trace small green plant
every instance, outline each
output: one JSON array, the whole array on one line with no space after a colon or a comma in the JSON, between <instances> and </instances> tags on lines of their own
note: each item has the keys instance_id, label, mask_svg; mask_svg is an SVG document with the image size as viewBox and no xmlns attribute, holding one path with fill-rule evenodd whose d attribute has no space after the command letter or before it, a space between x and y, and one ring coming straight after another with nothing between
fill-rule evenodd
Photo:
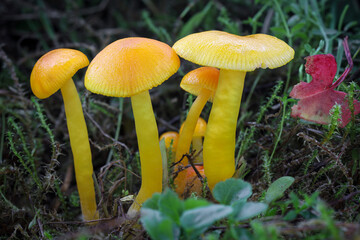
<instances>
[{"instance_id":1,"label":"small green plant","mask_svg":"<svg viewBox=\"0 0 360 240\"><path fill-rule=\"evenodd\" d=\"M239 239L239 237L250 234L246 230L238 227L240 223L255 217L266 211L269 203L280 197L283 193L292 183L294 179L290 177L283 177L272 184L266 194L266 202L261 202L247 201L252 194L252 187L249 183L242 180L232 178L219 183L214 187L213 196L218 203L212 203L206 200L198 198L189 198L185 200L180 200L176 194L170 189L166 190L163 194L156 193L149 200L145 202L141 210L141 222L152 239L196 239L218 223L222 226L218 228L226 230L225 236L229 239ZM211 239L217 235L213 230L209 235Z\"/></svg>"},{"instance_id":2,"label":"small green plant","mask_svg":"<svg viewBox=\"0 0 360 240\"><path fill-rule=\"evenodd\" d=\"M310 196L306 194L303 195L303 200L296 194L292 191L289 195L290 199L286 202L287 206L292 206L291 210L287 212L283 218L287 221L291 221L295 219L300 215L301 216L305 219L310 219L315 217L315 215L311 211L313 207L315 207L318 200L319 194L320 193L316 192Z\"/></svg>"}]
</instances>

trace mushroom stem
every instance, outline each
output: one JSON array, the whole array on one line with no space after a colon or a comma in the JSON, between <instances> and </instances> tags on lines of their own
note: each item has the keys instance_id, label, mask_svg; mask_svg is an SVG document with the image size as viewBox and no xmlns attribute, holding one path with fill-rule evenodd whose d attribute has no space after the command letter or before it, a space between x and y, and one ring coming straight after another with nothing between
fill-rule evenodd
<instances>
[{"instance_id":1,"label":"mushroom stem","mask_svg":"<svg viewBox=\"0 0 360 240\"><path fill-rule=\"evenodd\" d=\"M194 136L192 140L192 148L194 152L195 150L195 157L193 163L203 163L203 157L202 152L200 153L198 152L202 150L203 141L201 136Z\"/></svg>"},{"instance_id":2,"label":"mushroom stem","mask_svg":"<svg viewBox=\"0 0 360 240\"><path fill-rule=\"evenodd\" d=\"M74 159L75 173L78 191L80 198L80 202L83 216L85 221L94 220L99 218L98 214L94 188L94 184L92 176L93 172L92 157L89 142L87 129L83 113L80 99L74 83L72 79L71 79L65 83L61 89L61 91L63 98L64 104L71 147Z\"/></svg>"},{"instance_id":3,"label":"mushroom stem","mask_svg":"<svg viewBox=\"0 0 360 240\"><path fill-rule=\"evenodd\" d=\"M211 190L219 182L232 177L235 171L235 162L234 158L235 152L235 143L237 120L240 108L241 100L246 72L220 69L220 73L217 90L213 102L204 139L203 151L205 175L206 175L208 184Z\"/></svg>"},{"instance_id":4,"label":"mushroom stem","mask_svg":"<svg viewBox=\"0 0 360 240\"><path fill-rule=\"evenodd\" d=\"M152 106L149 91L145 91L131 97L132 108L135 121L135 125L137 136L138 145L140 157L142 182L140 190L134 202L131 206L128 212L129 216L134 216L139 210L142 204L155 193L162 191L162 160L159 143L158 130Z\"/></svg>"},{"instance_id":5,"label":"mushroom stem","mask_svg":"<svg viewBox=\"0 0 360 240\"><path fill-rule=\"evenodd\" d=\"M210 91L206 89L202 89L200 93L195 100L192 105L189 111L183 126L182 130L179 134L179 138L177 147L176 152L176 162L182 158L184 154L188 153L196 126L197 121L200 115L203 108L211 95ZM176 190L181 197L184 193L181 191L184 190L187 182L187 169L179 172L175 180ZM181 166L185 166L188 165L188 160L185 156L178 168L181 169Z\"/></svg>"},{"instance_id":6,"label":"mushroom stem","mask_svg":"<svg viewBox=\"0 0 360 240\"><path fill-rule=\"evenodd\" d=\"M206 89L202 89L200 93L192 105L189 111L183 126L183 128L179 135L178 146L177 144L176 155L176 161L179 161L182 157L185 154L189 152L189 150L193 136L197 121L201 113L211 94L211 92L210 91ZM188 163L188 159L184 158L182 162L182 163L185 167Z\"/></svg>"}]
</instances>

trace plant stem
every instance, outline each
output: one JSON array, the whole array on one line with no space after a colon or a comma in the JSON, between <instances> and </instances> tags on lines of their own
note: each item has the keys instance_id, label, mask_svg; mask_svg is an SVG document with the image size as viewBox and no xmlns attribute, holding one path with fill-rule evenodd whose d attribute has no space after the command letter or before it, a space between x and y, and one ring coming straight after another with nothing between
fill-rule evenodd
<instances>
[{"instance_id":1,"label":"plant stem","mask_svg":"<svg viewBox=\"0 0 360 240\"><path fill-rule=\"evenodd\" d=\"M282 133L285 120L286 113L287 101L287 96L285 96L282 98L283 102L283 109L282 118L280 124L279 132L275 142L273 150L268 161L270 165L276 150L277 146L280 141Z\"/></svg>"},{"instance_id":2,"label":"plant stem","mask_svg":"<svg viewBox=\"0 0 360 240\"><path fill-rule=\"evenodd\" d=\"M119 100L119 112L117 120L116 130L114 139L117 143L120 134L121 124L122 124L123 108L123 98L118 98ZM108 155L106 163L108 164L110 162L113 155L114 148L111 148Z\"/></svg>"}]
</instances>

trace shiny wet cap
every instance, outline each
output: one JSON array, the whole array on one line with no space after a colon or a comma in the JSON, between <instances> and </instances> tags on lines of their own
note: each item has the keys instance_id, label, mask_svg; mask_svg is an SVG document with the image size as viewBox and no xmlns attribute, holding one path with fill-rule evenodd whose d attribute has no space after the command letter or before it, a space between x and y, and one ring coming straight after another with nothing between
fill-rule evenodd
<instances>
[{"instance_id":1,"label":"shiny wet cap","mask_svg":"<svg viewBox=\"0 0 360 240\"><path fill-rule=\"evenodd\" d=\"M31 74L30 79L31 88L35 96L41 99L47 98L56 92L68 81L69 81L78 70L85 67L89 64L89 61L85 54L77 50L71 49L56 49L47 53L40 58L36 63L33 69Z\"/></svg>"},{"instance_id":2,"label":"shiny wet cap","mask_svg":"<svg viewBox=\"0 0 360 240\"><path fill-rule=\"evenodd\" d=\"M87 70L85 77L85 87L91 92L107 96L118 97L129 97L159 85L166 80L176 72L180 66L180 62L179 58L173 49L166 44L156 40L146 38L135 37L131 38L126 38L113 42L102 50L91 62Z\"/></svg>"},{"instance_id":3,"label":"shiny wet cap","mask_svg":"<svg viewBox=\"0 0 360 240\"><path fill-rule=\"evenodd\" d=\"M192 94L197 96L200 94L201 90L205 88L211 92L209 99L212 102L213 99L216 91L220 72L218 69L211 67L201 67L191 71L184 76L180 84L180 87L186 91Z\"/></svg>"},{"instance_id":4,"label":"shiny wet cap","mask_svg":"<svg viewBox=\"0 0 360 240\"><path fill-rule=\"evenodd\" d=\"M257 34L245 36L240 36L220 31L206 31L203 32L191 34L179 40L174 44L173 48L179 56L187 60L200 65L214 67L222 69L242 71L252 71L258 68L276 68L284 65L294 58L294 50L287 44L283 41L275 37L264 34Z\"/></svg>"}]
</instances>

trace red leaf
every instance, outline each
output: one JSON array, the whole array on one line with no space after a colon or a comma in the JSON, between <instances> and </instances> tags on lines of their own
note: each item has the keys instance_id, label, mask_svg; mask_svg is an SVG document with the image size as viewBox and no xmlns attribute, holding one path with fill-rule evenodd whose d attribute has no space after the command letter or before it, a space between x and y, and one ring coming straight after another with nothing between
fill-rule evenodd
<instances>
[{"instance_id":1,"label":"red leaf","mask_svg":"<svg viewBox=\"0 0 360 240\"><path fill-rule=\"evenodd\" d=\"M351 113L348 102L346 99L346 93L334 90L345 78L347 74L351 71L353 65L346 37L344 41L344 48L349 65L339 79L333 83L334 78L337 70L337 65L334 57L330 54L325 54L310 56L305 58L306 62L305 71L312 76L312 80L310 83L302 82L294 86L289 96L300 100L297 104L293 106L291 116L300 118L317 123L324 124L329 124L331 119L330 114L330 109L336 104L341 105L342 118L339 126L344 127L348 124L351 118ZM354 99L354 115L360 113L360 102Z\"/></svg>"},{"instance_id":2,"label":"red leaf","mask_svg":"<svg viewBox=\"0 0 360 240\"><path fill-rule=\"evenodd\" d=\"M341 122L339 126L344 127L348 124L351 119L351 112L348 106L348 102L346 99L346 93L338 91L331 89L329 89L311 96L303 98L295 105L292 108L291 117L298 117L308 121L310 121L321 124L329 124L331 119L329 112L332 107L337 103L337 104L341 105L342 118ZM360 102L355 100L354 103L354 115L360 113Z\"/></svg>"},{"instance_id":3,"label":"red leaf","mask_svg":"<svg viewBox=\"0 0 360 240\"><path fill-rule=\"evenodd\" d=\"M317 55L306 57L305 60L306 60L305 71L312 76L312 80L310 83L302 82L294 86L294 87L290 94L291 97L299 99L306 97L308 97L321 92L325 90L331 86L337 70L337 65L334 57L330 53L325 55Z\"/></svg>"}]
</instances>

